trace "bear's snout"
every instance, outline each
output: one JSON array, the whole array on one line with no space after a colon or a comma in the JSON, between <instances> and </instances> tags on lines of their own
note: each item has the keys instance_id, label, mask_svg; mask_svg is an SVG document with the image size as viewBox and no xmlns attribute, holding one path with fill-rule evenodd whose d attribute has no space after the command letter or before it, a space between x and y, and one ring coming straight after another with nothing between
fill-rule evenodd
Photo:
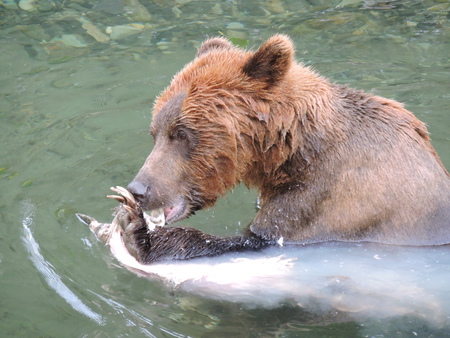
<instances>
[{"instance_id":1,"label":"bear's snout","mask_svg":"<svg viewBox=\"0 0 450 338\"><path fill-rule=\"evenodd\" d=\"M145 185L139 181L135 180L133 180L127 187L128 190L137 200L141 201L145 199L145 198L148 194L149 188Z\"/></svg>"}]
</instances>

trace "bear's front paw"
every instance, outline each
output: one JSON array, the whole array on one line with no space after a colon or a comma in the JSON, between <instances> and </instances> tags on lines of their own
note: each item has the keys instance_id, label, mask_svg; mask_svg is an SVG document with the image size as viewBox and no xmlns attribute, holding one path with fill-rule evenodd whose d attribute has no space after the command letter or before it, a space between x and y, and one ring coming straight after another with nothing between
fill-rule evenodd
<instances>
[{"instance_id":1,"label":"bear's front paw","mask_svg":"<svg viewBox=\"0 0 450 338\"><path fill-rule=\"evenodd\" d=\"M203 256L207 256L212 255L214 244L219 239L214 236L206 234L199 230L193 228L179 227L157 227L152 230L142 227L134 230L134 248L137 252L138 259L141 263L146 264L161 260L181 260Z\"/></svg>"},{"instance_id":2,"label":"bear's front paw","mask_svg":"<svg viewBox=\"0 0 450 338\"><path fill-rule=\"evenodd\" d=\"M134 231L134 248L137 253L137 258L141 263L146 264L161 260L183 260L197 257L210 256L214 256L228 252L247 250L258 250L273 244L273 242L264 240L254 236L249 236L219 237L207 234L197 229L185 227L157 227L151 231L146 228L142 227Z\"/></svg>"}]
</instances>

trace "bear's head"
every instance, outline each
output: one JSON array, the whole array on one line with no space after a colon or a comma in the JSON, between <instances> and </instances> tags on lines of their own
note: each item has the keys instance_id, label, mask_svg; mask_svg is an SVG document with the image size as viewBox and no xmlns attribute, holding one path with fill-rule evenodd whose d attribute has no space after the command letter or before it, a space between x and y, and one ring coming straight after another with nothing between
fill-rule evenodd
<instances>
[{"instance_id":1,"label":"bear's head","mask_svg":"<svg viewBox=\"0 0 450 338\"><path fill-rule=\"evenodd\" d=\"M140 202L143 208L149 210L163 207L168 224L189 216L199 209L212 206L218 197L241 182L261 190L268 184L282 184L288 174L279 170L298 146L298 141L293 136L300 120L293 115L295 101L291 93L294 74L290 72L293 66L294 49L289 37L277 35L269 39L255 53L234 47L226 38L213 38L203 43L193 61L174 77L169 87L160 95L155 103L151 131L155 145L144 165L128 188Z\"/></svg>"}]
</instances>

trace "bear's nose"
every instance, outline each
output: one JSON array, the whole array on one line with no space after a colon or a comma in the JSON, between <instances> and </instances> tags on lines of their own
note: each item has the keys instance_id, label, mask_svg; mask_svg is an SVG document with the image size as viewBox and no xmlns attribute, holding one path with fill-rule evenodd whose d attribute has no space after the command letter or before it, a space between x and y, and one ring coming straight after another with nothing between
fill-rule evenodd
<instances>
[{"instance_id":1,"label":"bear's nose","mask_svg":"<svg viewBox=\"0 0 450 338\"><path fill-rule=\"evenodd\" d=\"M127 186L127 190L131 193L136 197L139 198L144 198L147 192L147 187L139 181L134 180Z\"/></svg>"}]
</instances>

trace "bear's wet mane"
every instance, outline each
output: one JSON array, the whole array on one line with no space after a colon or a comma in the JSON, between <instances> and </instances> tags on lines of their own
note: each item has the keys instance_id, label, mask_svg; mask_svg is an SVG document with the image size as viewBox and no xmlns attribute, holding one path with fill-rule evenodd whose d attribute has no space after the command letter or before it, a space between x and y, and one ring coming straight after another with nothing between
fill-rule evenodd
<instances>
[{"instance_id":1,"label":"bear's wet mane","mask_svg":"<svg viewBox=\"0 0 450 338\"><path fill-rule=\"evenodd\" d=\"M326 241L374 241L393 244L414 245L450 243L449 221L450 183L449 176L431 145L425 126L398 102L332 83L307 67L293 61L294 51L290 38L276 34L253 53L234 47L224 39L210 39L200 47L196 58L174 77L170 85L155 102L153 128L157 138L154 149L130 186L149 210L162 206L172 223L188 217L196 210L213 206L218 197L241 182L258 190L261 197L261 207L242 239L208 237L197 231L174 230L176 247L165 247L164 233L155 234L155 241L170 252L162 250L164 257L187 258L249 248L258 248L276 243L314 243ZM144 248L145 253L153 251L153 244ZM144 240L153 237L143 233L138 235ZM197 247L196 240L208 246Z\"/></svg>"},{"instance_id":2,"label":"bear's wet mane","mask_svg":"<svg viewBox=\"0 0 450 338\"><path fill-rule=\"evenodd\" d=\"M194 130L201 126L203 131L199 135L197 151L193 150L192 159L197 166L192 172L193 182L208 181L209 185L200 193L207 201L206 206L212 205L218 197L241 182L259 189L272 189L292 181L292 175L300 175L298 170L291 170L290 167L305 168L323 148L328 136L327 131L337 126L325 113L335 109L333 86L308 68L293 62L294 51L291 39L282 35L276 35L270 39L255 52L249 52L233 47L222 38L215 38L206 41L199 50L196 59L185 67L174 79L171 84L156 102L153 119L158 120L158 116L180 92L186 93L178 120L188 128ZM305 79L303 87L298 81L300 77Z\"/></svg>"}]
</instances>

